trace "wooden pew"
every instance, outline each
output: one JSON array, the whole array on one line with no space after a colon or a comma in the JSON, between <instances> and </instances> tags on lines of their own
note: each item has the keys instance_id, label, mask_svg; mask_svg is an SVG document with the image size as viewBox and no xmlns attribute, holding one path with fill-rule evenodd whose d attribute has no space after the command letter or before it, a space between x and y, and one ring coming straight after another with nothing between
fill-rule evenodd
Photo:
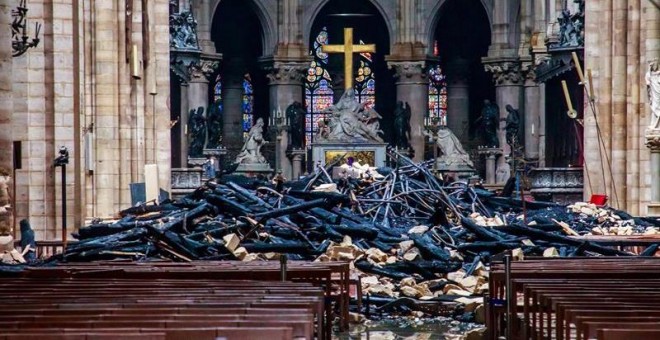
<instances>
[{"instance_id":1,"label":"wooden pew","mask_svg":"<svg viewBox=\"0 0 660 340\"><path fill-rule=\"evenodd\" d=\"M655 313L657 302L660 302L660 279L657 274L660 270L660 258L645 258L605 257L599 258L534 259L512 263L512 288L515 292L514 313L511 322L515 338L530 339L551 337L558 339L570 339L578 336L583 330L578 318L582 316L602 313L602 309L610 309L625 314L636 309L640 312ZM487 323L490 339L503 334L501 326L504 322L505 308L493 303L505 299L504 278L504 265L496 263L491 266L490 281L489 285L491 298L487 307L488 312Z\"/></svg>"},{"instance_id":2,"label":"wooden pew","mask_svg":"<svg viewBox=\"0 0 660 340\"><path fill-rule=\"evenodd\" d=\"M7 314L0 316L0 335L9 331L14 333L20 330L57 329L75 326L79 332L88 333L101 326L113 329L127 329L137 327L155 330L217 328L236 329L231 331L236 339L244 339L247 335L240 335L240 331L250 330L251 334L247 338L279 339L268 334L261 328L285 329L284 338L312 339L314 332L314 319L323 320L324 292L306 283L243 281L189 280L184 279L150 280L146 279L102 280L75 277L58 279L62 272L58 272L55 279L43 275L35 280L27 277L9 281L0 280L0 296L15 299L15 304L6 309ZM317 329L319 337L325 337L327 331L320 322ZM136 322L136 314L139 309L141 315ZM184 334L184 338L192 338Z\"/></svg>"}]
</instances>

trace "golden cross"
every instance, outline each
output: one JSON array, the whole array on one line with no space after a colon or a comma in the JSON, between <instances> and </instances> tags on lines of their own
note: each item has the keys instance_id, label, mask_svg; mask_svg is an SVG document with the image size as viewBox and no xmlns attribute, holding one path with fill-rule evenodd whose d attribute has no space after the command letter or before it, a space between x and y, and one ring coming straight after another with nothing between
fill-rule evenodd
<instances>
[{"instance_id":1,"label":"golden cross","mask_svg":"<svg viewBox=\"0 0 660 340\"><path fill-rule=\"evenodd\" d=\"M376 48L375 44L357 45L353 45L353 28L344 28L344 44L338 45L322 45L322 51L326 53L344 53L344 78L345 90L353 88L353 53L359 53L376 52Z\"/></svg>"}]
</instances>

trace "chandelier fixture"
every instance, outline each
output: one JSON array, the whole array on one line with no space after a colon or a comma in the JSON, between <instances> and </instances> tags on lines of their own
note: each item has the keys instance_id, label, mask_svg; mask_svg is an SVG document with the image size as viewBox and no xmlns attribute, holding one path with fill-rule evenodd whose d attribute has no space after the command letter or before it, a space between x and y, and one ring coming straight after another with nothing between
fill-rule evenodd
<instances>
[{"instance_id":1,"label":"chandelier fixture","mask_svg":"<svg viewBox=\"0 0 660 340\"><path fill-rule=\"evenodd\" d=\"M27 21L26 17L28 10L26 6L26 0L20 0L19 6L11 11L13 21L11 25L12 27L12 47L13 51L12 54L14 58L22 55L30 48L36 47L39 43L39 34L41 27L40 23L35 23L35 35L30 42L27 33Z\"/></svg>"}]
</instances>

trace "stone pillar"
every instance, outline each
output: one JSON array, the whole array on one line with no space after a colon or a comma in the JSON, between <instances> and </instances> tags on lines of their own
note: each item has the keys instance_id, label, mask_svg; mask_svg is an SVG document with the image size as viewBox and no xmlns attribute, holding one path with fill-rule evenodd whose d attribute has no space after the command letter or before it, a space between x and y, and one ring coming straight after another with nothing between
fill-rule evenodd
<instances>
[{"instance_id":1,"label":"stone pillar","mask_svg":"<svg viewBox=\"0 0 660 340\"><path fill-rule=\"evenodd\" d=\"M539 160L539 149L540 141L539 137L540 127L540 95L541 95L539 86L535 81L535 73L533 65L529 64L524 67L524 73L525 77L524 84L524 106L523 117L520 118L524 120L524 146L525 158L533 160Z\"/></svg>"},{"instance_id":2,"label":"stone pillar","mask_svg":"<svg viewBox=\"0 0 660 340\"><path fill-rule=\"evenodd\" d=\"M198 62L191 65L189 69L190 75L190 79L188 83L187 98L188 109L185 113L189 114L191 110L196 110L200 107L204 108L204 116L208 115L209 97L209 78L214 74L219 66L219 62L217 61L203 59ZM187 124L189 116L187 117L185 123ZM185 152L188 153L187 147Z\"/></svg>"},{"instance_id":3,"label":"stone pillar","mask_svg":"<svg viewBox=\"0 0 660 340\"><path fill-rule=\"evenodd\" d=\"M464 146L467 141L467 136L469 125L469 60L461 58L457 58L449 61L446 68L447 76L447 126L459 139Z\"/></svg>"},{"instance_id":4,"label":"stone pillar","mask_svg":"<svg viewBox=\"0 0 660 340\"><path fill-rule=\"evenodd\" d=\"M13 162L13 143L12 123L13 105L13 88L12 70L13 66L11 42L10 13L9 1L4 0L0 0L0 104L0 141L0 170L7 170L8 176L12 176ZM0 214L0 223L6 223L6 227L13 229L14 237L16 234L11 216L11 212L7 214ZM11 179L4 183L7 187L8 195L10 200L8 203L12 205L12 209L16 209L14 202L11 198L16 194L12 189L11 181L17 181L13 177L7 177ZM6 176L0 172L0 176Z\"/></svg>"},{"instance_id":5,"label":"stone pillar","mask_svg":"<svg viewBox=\"0 0 660 340\"><path fill-rule=\"evenodd\" d=\"M214 43L211 40L210 32L212 20L214 14L211 10L210 4L211 0L203 0L193 2L195 13L195 18L197 22L197 35L199 47L206 53L212 53L216 52Z\"/></svg>"},{"instance_id":6,"label":"stone pillar","mask_svg":"<svg viewBox=\"0 0 660 340\"><path fill-rule=\"evenodd\" d=\"M494 184L496 178L495 174L496 170L496 155L493 153L487 155L486 160L486 183L489 184Z\"/></svg>"},{"instance_id":7,"label":"stone pillar","mask_svg":"<svg viewBox=\"0 0 660 340\"><path fill-rule=\"evenodd\" d=\"M479 154L485 155L486 161L486 179L485 183L491 185L497 183L496 178L496 162L497 158L501 155L501 149L497 148L484 148L480 147Z\"/></svg>"},{"instance_id":8,"label":"stone pillar","mask_svg":"<svg viewBox=\"0 0 660 340\"><path fill-rule=\"evenodd\" d=\"M180 157L181 163L179 166L184 169L187 165L188 145L188 134L187 134L189 114L188 93L189 86L187 82L182 82L180 89L181 96L180 97L180 115L179 119L180 129L179 142L180 140Z\"/></svg>"},{"instance_id":9,"label":"stone pillar","mask_svg":"<svg viewBox=\"0 0 660 340\"><path fill-rule=\"evenodd\" d=\"M539 167L546 167L546 113L545 109L546 91L546 86L544 82L539 85L539 108L538 106L539 114L539 123L535 133L538 135L538 151Z\"/></svg>"},{"instance_id":10,"label":"stone pillar","mask_svg":"<svg viewBox=\"0 0 660 340\"><path fill-rule=\"evenodd\" d=\"M236 60L227 61L225 66L226 72L223 76L223 95L224 115L223 128L223 146L227 147L229 157L235 157L244 143L242 123L242 99L243 89L242 85L245 72L244 64Z\"/></svg>"},{"instance_id":11,"label":"stone pillar","mask_svg":"<svg viewBox=\"0 0 660 340\"><path fill-rule=\"evenodd\" d=\"M651 201L648 205L647 211L647 215L652 216L660 216L660 142L660 129L648 129L646 132L646 144L651 151L650 163L651 175L651 179L650 183L651 187Z\"/></svg>"},{"instance_id":12,"label":"stone pillar","mask_svg":"<svg viewBox=\"0 0 660 340\"><path fill-rule=\"evenodd\" d=\"M416 162L422 161L424 157L425 145L425 139L423 132L424 117L428 114L428 79L425 60L419 60L417 61L388 61L389 68L394 69L396 81L397 97L397 101L408 102L411 108L411 114L410 123L411 129L410 134L411 138L410 143L415 153L413 159Z\"/></svg>"},{"instance_id":13,"label":"stone pillar","mask_svg":"<svg viewBox=\"0 0 660 340\"><path fill-rule=\"evenodd\" d=\"M500 129L498 132L498 137L503 154L498 160L496 182L501 185L506 182L510 176L510 166L506 163L511 154L511 148L506 142L506 131L505 131L507 112L505 108L507 104L523 112L525 109L522 103L522 92L523 79L519 60L516 58L506 58L502 57L496 58L487 58L482 59L485 65L486 72L492 72L496 87L496 102L500 110Z\"/></svg>"},{"instance_id":14,"label":"stone pillar","mask_svg":"<svg viewBox=\"0 0 660 340\"><path fill-rule=\"evenodd\" d=\"M309 66L308 62L299 61L293 62L289 61L285 62L270 59L263 61L263 68L267 71L267 75L269 87L269 113L280 111L284 113L287 107L296 101L303 104L303 86L304 74ZM278 130L278 135L277 143L275 147L276 157L276 161L275 168L281 170L283 174L286 178L293 178L294 174L292 165L286 153L289 143L288 132Z\"/></svg>"},{"instance_id":15,"label":"stone pillar","mask_svg":"<svg viewBox=\"0 0 660 340\"><path fill-rule=\"evenodd\" d=\"M295 180L299 178L302 173L304 156L306 155L306 151L303 149L295 149L289 151L289 155L292 160L292 177L289 179Z\"/></svg>"},{"instance_id":16,"label":"stone pillar","mask_svg":"<svg viewBox=\"0 0 660 340\"><path fill-rule=\"evenodd\" d=\"M3 105L0 105L0 167L10 171L13 169L12 154L12 143L13 139L12 132L12 125L13 103L12 87L13 81L12 76L13 60L12 62L11 32L10 23L11 21L9 1L4 0L0 0L0 77L0 101Z\"/></svg>"}]
</instances>

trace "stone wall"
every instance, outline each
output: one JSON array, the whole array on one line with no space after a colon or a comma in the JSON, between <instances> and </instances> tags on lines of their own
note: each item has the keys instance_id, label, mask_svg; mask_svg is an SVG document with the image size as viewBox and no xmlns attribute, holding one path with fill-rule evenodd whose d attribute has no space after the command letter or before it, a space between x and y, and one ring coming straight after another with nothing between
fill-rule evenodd
<instances>
[{"instance_id":1,"label":"stone wall","mask_svg":"<svg viewBox=\"0 0 660 340\"><path fill-rule=\"evenodd\" d=\"M645 214L650 199L651 171L660 171L659 169L651 169L649 150L644 146L644 130L648 124L650 111L644 81L648 61L660 55L660 12L650 1L638 0L586 1L585 68L593 71L593 84L596 100L597 115L602 137L602 147L599 142L594 116L589 111L585 111L585 131L584 152L587 165L586 174L590 177L593 193L607 193L610 197L610 204L635 214ZM590 188L585 188L587 199L591 193Z\"/></svg>"},{"instance_id":2,"label":"stone wall","mask_svg":"<svg viewBox=\"0 0 660 340\"><path fill-rule=\"evenodd\" d=\"M52 166L60 145L69 148L70 161L66 168L67 225L69 233L82 225L86 219L96 216L107 217L130 205L129 183L143 181L144 164L155 163L159 164L159 186L169 190L170 144L169 133L169 9L167 0L148 1L140 0L105 1L55 0L30 0L28 4L29 35L33 35L34 22L42 22L41 43L22 56L7 60L4 49L0 52L1 86L9 84L9 88L0 87L0 97L13 99L9 105L2 105L0 113L0 165L11 168L11 141L22 141L22 169L16 172L16 219L29 218L36 233L37 240L61 238L61 170ZM138 48L138 79L131 76L130 49L134 43ZM12 1L1 1L0 14L6 16L16 4ZM133 3L132 15L126 15L126 2ZM1 40L11 31L3 30Z\"/></svg>"}]
</instances>

